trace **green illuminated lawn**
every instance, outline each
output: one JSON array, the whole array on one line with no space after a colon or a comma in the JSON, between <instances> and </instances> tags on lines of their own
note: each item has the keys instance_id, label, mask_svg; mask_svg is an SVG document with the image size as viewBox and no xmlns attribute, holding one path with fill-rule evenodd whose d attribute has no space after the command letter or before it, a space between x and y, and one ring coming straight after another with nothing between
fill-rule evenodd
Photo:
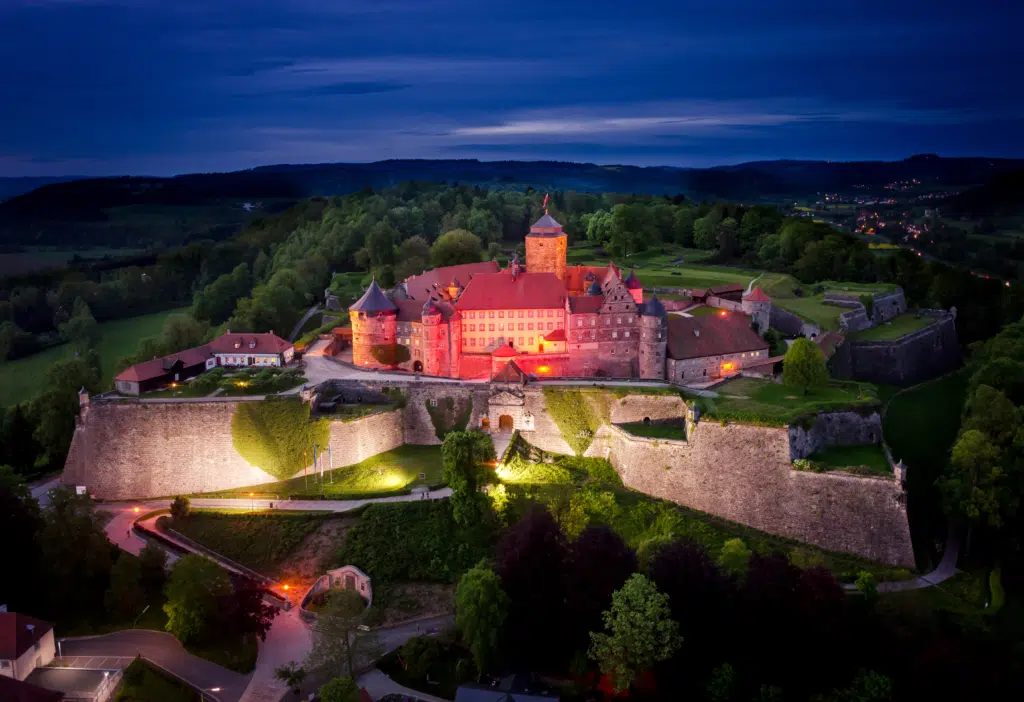
<instances>
[{"instance_id":1,"label":"green illuminated lawn","mask_svg":"<svg viewBox=\"0 0 1024 702\"><path fill-rule=\"evenodd\" d=\"M356 465L325 472L322 482L318 476L311 475L273 483L268 483L216 494L231 497L248 496L251 491L262 497L285 498L290 495L297 497L323 496L335 499L360 499L372 497L406 494L415 486L434 486L442 484L440 446L404 445L396 449L376 455ZM426 475L421 480L420 473Z\"/></svg>"},{"instance_id":2,"label":"green illuminated lawn","mask_svg":"<svg viewBox=\"0 0 1024 702\"><path fill-rule=\"evenodd\" d=\"M889 477L893 475L883 450L880 445L829 447L809 457L813 461L835 469L858 468L866 468L870 474Z\"/></svg>"},{"instance_id":3,"label":"green illuminated lawn","mask_svg":"<svg viewBox=\"0 0 1024 702\"><path fill-rule=\"evenodd\" d=\"M854 405L870 405L879 403L877 393L873 385L848 382L834 383L805 395L799 391L785 385L769 381L749 378L735 378L713 388L720 397L699 399L705 414L713 418L773 425L787 424L809 411L819 411Z\"/></svg>"},{"instance_id":4,"label":"green illuminated lawn","mask_svg":"<svg viewBox=\"0 0 1024 702\"><path fill-rule=\"evenodd\" d=\"M145 337L158 336L161 332L166 318L172 314L186 312L190 308L182 308L137 317L107 322L99 325L101 336L97 349L100 355L104 384L112 381L114 365L122 357L135 353L140 340ZM73 357L72 346L64 344L24 358L0 363L0 405L7 406L28 400L41 391L46 370L53 363Z\"/></svg>"},{"instance_id":5,"label":"green illuminated lawn","mask_svg":"<svg viewBox=\"0 0 1024 702\"><path fill-rule=\"evenodd\" d=\"M793 313L805 320L818 325L824 331L837 331L839 327L838 316L848 309L823 303L825 292L836 292L853 295L888 292L896 287L889 284L870 284L827 281L814 284L803 284L787 274L767 273L760 278L758 283L777 306ZM820 287L825 288L821 293L813 292ZM803 294L797 295L798 288Z\"/></svg>"},{"instance_id":6,"label":"green illuminated lawn","mask_svg":"<svg viewBox=\"0 0 1024 702\"><path fill-rule=\"evenodd\" d=\"M859 341L874 341L895 340L933 324L937 320L933 317L923 316L919 318L912 314L903 314L886 323L873 328L848 334L847 339Z\"/></svg>"}]
</instances>

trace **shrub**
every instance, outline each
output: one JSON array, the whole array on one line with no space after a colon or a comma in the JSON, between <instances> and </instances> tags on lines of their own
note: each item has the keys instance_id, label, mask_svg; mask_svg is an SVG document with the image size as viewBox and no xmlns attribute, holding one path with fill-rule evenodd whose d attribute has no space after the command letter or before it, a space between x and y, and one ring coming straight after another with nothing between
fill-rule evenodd
<instances>
[{"instance_id":1,"label":"shrub","mask_svg":"<svg viewBox=\"0 0 1024 702\"><path fill-rule=\"evenodd\" d=\"M426 409L431 419L437 438L443 441L448 432L457 431L465 431L472 413L473 406L471 397L466 398L463 402L457 403L453 397L445 397L443 403L439 403L436 407L431 405L431 399L425 400Z\"/></svg>"},{"instance_id":2,"label":"shrub","mask_svg":"<svg viewBox=\"0 0 1024 702\"><path fill-rule=\"evenodd\" d=\"M412 358L408 347L401 344L394 343L388 344L372 345L370 350L371 354L375 360L385 366L395 368L400 365L407 362Z\"/></svg>"},{"instance_id":3,"label":"shrub","mask_svg":"<svg viewBox=\"0 0 1024 702\"><path fill-rule=\"evenodd\" d=\"M189 498L185 496L178 496L171 502L170 513L173 519L177 521L184 519L189 516L191 506Z\"/></svg>"}]
</instances>

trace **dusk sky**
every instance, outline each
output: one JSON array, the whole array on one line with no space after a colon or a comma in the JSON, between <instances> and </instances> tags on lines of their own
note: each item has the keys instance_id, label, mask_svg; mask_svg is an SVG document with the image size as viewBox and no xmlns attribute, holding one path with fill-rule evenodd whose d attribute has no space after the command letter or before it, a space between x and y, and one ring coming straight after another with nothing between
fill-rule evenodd
<instances>
[{"instance_id":1,"label":"dusk sky","mask_svg":"<svg viewBox=\"0 0 1024 702\"><path fill-rule=\"evenodd\" d=\"M0 0L0 176L146 174L224 171L269 164L420 158L545 159L650 165L700 166L779 158L851 160L900 159L915 153L1024 157L1024 43L1018 41L1024 6L1019 0L939 1L655 0L198 0Z\"/></svg>"}]
</instances>

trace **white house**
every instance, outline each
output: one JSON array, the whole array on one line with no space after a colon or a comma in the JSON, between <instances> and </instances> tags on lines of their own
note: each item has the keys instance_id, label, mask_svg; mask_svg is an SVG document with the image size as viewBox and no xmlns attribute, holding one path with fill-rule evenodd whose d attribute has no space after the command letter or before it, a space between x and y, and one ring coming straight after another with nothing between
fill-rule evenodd
<instances>
[{"instance_id":1,"label":"white house","mask_svg":"<svg viewBox=\"0 0 1024 702\"><path fill-rule=\"evenodd\" d=\"M0 612L0 675L23 681L34 669L50 664L55 655L53 624L22 614L11 612Z\"/></svg>"},{"instance_id":2,"label":"white house","mask_svg":"<svg viewBox=\"0 0 1024 702\"><path fill-rule=\"evenodd\" d=\"M206 345L215 357L215 366L236 367L256 366L261 367L280 367L290 362L294 355L294 348L292 344L272 333L233 333L228 330L225 334Z\"/></svg>"}]
</instances>

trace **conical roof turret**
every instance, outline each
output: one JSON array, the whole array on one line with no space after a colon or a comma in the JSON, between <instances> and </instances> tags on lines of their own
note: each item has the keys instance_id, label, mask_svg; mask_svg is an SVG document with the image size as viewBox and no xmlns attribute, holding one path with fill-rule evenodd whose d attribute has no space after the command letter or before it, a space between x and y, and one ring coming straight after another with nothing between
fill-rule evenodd
<instances>
[{"instance_id":1,"label":"conical roof turret","mask_svg":"<svg viewBox=\"0 0 1024 702\"><path fill-rule=\"evenodd\" d=\"M354 311L368 313L372 313L384 311L396 311L397 307L392 300L387 297L374 278L369 286L360 299L349 308L350 311Z\"/></svg>"},{"instance_id":2,"label":"conical roof turret","mask_svg":"<svg viewBox=\"0 0 1024 702\"><path fill-rule=\"evenodd\" d=\"M624 282L628 289L638 289L643 288L639 280L635 274L635 269L631 269L630 275L626 279Z\"/></svg>"},{"instance_id":3,"label":"conical roof turret","mask_svg":"<svg viewBox=\"0 0 1024 702\"><path fill-rule=\"evenodd\" d=\"M651 298L644 304L643 308L642 315L647 316L665 317L667 314L665 307L657 297L656 294L652 294Z\"/></svg>"}]
</instances>

